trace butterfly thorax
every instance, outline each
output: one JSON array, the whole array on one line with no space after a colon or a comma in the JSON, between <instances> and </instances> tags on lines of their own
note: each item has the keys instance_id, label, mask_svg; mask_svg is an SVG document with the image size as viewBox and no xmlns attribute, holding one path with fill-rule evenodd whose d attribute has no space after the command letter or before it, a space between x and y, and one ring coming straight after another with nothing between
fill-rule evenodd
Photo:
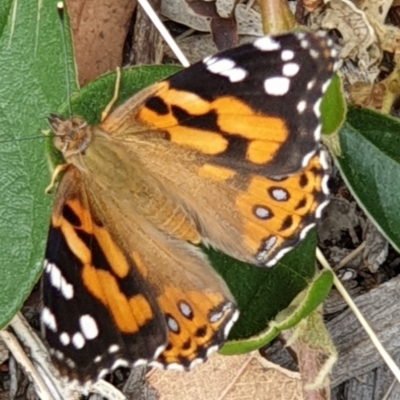
<instances>
[{"instance_id":1,"label":"butterfly thorax","mask_svg":"<svg viewBox=\"0 0 400 400\"><path fill-rule=\"evenodd\" d=\"M60 116L52 114L48 119L48 122L55 135L53 141L55 148L61 152L67 163L74 163L79 169L79 163L73 161L74 156L83 154L88 147L92 139L92 127L86 123L86 121L79 117L74 117L66 119Z\"/></svg>"}]
</instances>

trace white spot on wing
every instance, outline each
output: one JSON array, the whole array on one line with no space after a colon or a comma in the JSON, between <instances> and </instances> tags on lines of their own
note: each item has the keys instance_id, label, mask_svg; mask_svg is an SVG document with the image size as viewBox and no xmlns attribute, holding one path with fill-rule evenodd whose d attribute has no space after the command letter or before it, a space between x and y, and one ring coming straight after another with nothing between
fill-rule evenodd
<instances>
[{"instance_id":1,"label":"white spot on wing","mask_svg":"<svg viewBox=\"0 0 400 400\"><path fill-rule=\"evenodd\" d=\"M318 124L314 131L314 139L317 141L319 141L321 138L322 125L320 124Z\"/></svg>"},{"instance_id":2,"label":"white spot on wing","mask_svg":"<svg viewBox=\"0 0 400 400\"><path fill-rule=\"evenodd\" d=\"M268 267L275 265L284 255L293 249L293 247L288 247L281 249L273 259L269 261L266 265Z\"/></svg>"},{"instance_id":3,"label":"white spot on wing","mask_svg":"<svg viewBox=\"0 0 400 400\"><path fill-rule=\"evenodd\" d=\"M327 175L324 175L321 182L321 186L324 194L328 194L330 193L328 185L329 177L329 175L325 174Z\"/></svg>"},{"instance_id":4,"label":"white spot on wing","mask_svg":"<svg viewBox=\"0 0 400 400\"><path fill-rule=\"evenodd\" d=\"M326 152L325 151L321 151L320 154L320 161L321 165L324 170L327 170L329 166L327 160Z\"/></svg>"},{"instance_id":5,"label":"white spot on wing","mask_svg":"<svg viewBox=\"0 0 400 400\"><path fill-rule=\"evenodd\" d=\"M314 59L318 59L320 54L319 52L314 49L310 49L309 53L312 58Z\"/></svg>"},{"instance_id":6,"label":"white spot on wing","mask_svg":"<svg viewBox=\"0 0 400 400\"><path fill-rule=\"evenodd\" d=\"M232 327L239 317L239 311L237 310L236 309L231 318L227 323L224 329L224 338L227 338Z\"/></svg>"},{"instance_id":7,"label":"white spot on wing","mask_svg":"<svg viewBox=\"0 0 400 400\"><path fill-rule=\"evenodd\" d=\"M221 72L220 75L228 77L229 79L232 83L239 82L243 80L244 80L247 75L247 73L244 69L237 67L235 67L230 70L224 71Z\"/></svg>"},{"instance_id":8,"label":"white spot on wing","mask_svg":"<svg viewBox=\"0 0 400 400\"><path fill-rule=\"evenodd\" d=\"M221 59L216 59L216 61L207 65L207 69L211 72L217 74L219 74L224 71L229 70L235 67L235 62L232 60L224 58L219 58Z\"/></svg>"},{"instance_id":9,"label":"white spot on wing","mask_svg":"<svg viewBox=\"0 0 400 400\"><path fill-rule=\"evenodd\" d=\"M179 307L181 314L187 318L190 318L193 314L191 307L185 302L181 301L179 304Z\"/></svg>"},{"instance_id":10,"label":"white spot on wing","mask_svg":"<svg viewBox=\"0 0 400 400\"><path fill-rule=\"evenodd\" d=\"M182 372L186 369L183 366L183 365L176 363L171 363L166 366L166 369L170 371L175 371Z\"/></svg>"},{"instance_id":11,"label":"white spot on wing","mask_svg":"<svg viewBox=\"0 0 400 400\"><path fill-rule=\"evenodd\" d=\"M277 240L278 239L274 236L272 236L266 240L264 244L264 249L266 252L270 251L272 247L276 244Z\"/></svg>"},{"instance_id":12,"label":"white spot on wing","mask_svg":"<svg viewBox=\"0 0 400 400\"><path fill-rule=\"evenodd\" d=\"M271 192L272 197L277 201L286 201L288 198L288 192L287 194L286 190L280 189L273 189Z\"/></svg>"},{"instance_id":13,"label":"white spot on wing","mask_svg":"<svg viewBox=\"0 0 400 400\"><path fill-rule=\"evenodd\" d=\"M224 314L224 312L222 311L218 312L214 312L209 318L209 321L212 323L218 322L223 316Z\"/></svg>"},{"instance_id":14,"label":"white spot on wing","mask_svg":"<svg viewBox=\"0 0 400 400\"><path fill-rule=\"evenodd\" d=\"M118 352L120 348L117 344L113 344L109 346L108 351L111 354Z\"/></svg>"},{"instance_id":15,"label":"white spot on wing","mask_svg":"<svg viewBox=\"0 0 400 400\"><path fill-rule=\"evenodd\" d=\"M87 314L80 317L79 322L81 330L84 336L87 340L91 340L96 338L98 336L99 332L97 324L93 317Z\"/></svg>"},{"instance_id":16,"label":"white spot on wing","mask_svg":"<svg viewBox=\"0 0 400 400\"><path fill-rule=\"evenodd\" d=\"M165 350L166 346L166 344L162 344L164 345L159 346L156 350L154 354L153 359L157 359L161 353Z\"/></svg>"},{"instance_id":17,"label":"white spot on wing","mask_svg":"<svg viewBox=\"0 0 400 400\"><path fill-rule=\"evenodd\" d=\"M255 208L255 214L258 218L263 219L269 218L270 216L270 211L263 207L259 206Z\"/></svg>"},{"instance_id":18,"label":"white spot on wing","mask_svg":"<svg viewBox=\"0 0 400 400\"><path fill-rule=\"evenodd\" d=\"M98 379L101 379L106 375L110 373L110 369L107 369L105 368L101 370L98 375Z\"/></svg>"},{"instance_id":19,"label":"white spot on wing","mask_svg":"<svg viewBox=\"0 0 400 400\"><path fill-rule=\"evenodd\" d=\"M129 362L123 359L117 359L113 364L111 367L111 370L114 370L121 367L127 367L129 366Z\"/></svg>"},{"instance_id":20,"label":"white spot on wing","mask_svg":"<svg viewBox=\"0 0 400 400\"><path fill-rule=\"evenodd\" d=\"M316 218L321 218L323 209L329 204L329 200L326 200L326 201L320 204L317 208L315 214Z\"/></svg>"},{"instance_id":21,"label":"white spot on wing","mask_svg":"<svg viewBox=\"0 0 400 400\"><path fill-rule=\"evenodd\" d=\"M322 98L321 98L317 100L314 105L313 110L315 114L319 119L321 115L320 109L320 107L322 100Z\"/></svg>"},{"instance_id":22,"label":"white spot on wing","mask_svg":"<svg viewBox=\"0 0 400 400\"><path fill-rule=\"evenodd\" d=\"M51 269L50 262L49 264L48 260L44 260L44 262L43 267L46 273L49 273Z\"/></svg>"},{"instance_id":23,"label":"white spot on wing","mask_svg":"<svg viewBox=\"0 0 400 400\"><path fill-rule=\"evenodd\" d=\"M245 79L247 73L244 69L237 67L234 61L230 59L224 58L213 58L207 61L206 66L208 70L212 73L227 77L232 83L239 82Z\"/></svg>"},{"instance_id":24,"label":"white spot on wing","mask_svg":"<svg viewBox=\"0 0 400 400\"><path fill-rule=\"evenodd\" d=\"M282 61L289 61L293 59L295 54L294 53L292 50L283 50L281 54L281 57Z\"/></svg>"},{"instance_id":25,"label":"white spot on wing","mask_svg":"<svg viewBox=\"0 0 400 400\"><path fill-rule=\"evenodd\" d=\"M132 365L132 367L134 367L146 365L148 364L148 361L144 359L139 359L135 361Z\"/></svg>"},{"instance_id":26,"label":"white spot on wing","mask_svg":"<svg viewBox=\"0 0 400 400\"><path fill-rule=\"evenodd\" d=\"M59 290L60 290L61 286L61 272L58 267L57 267L53 264L51 264L50 267L50 281L53 287Z\"/></svg>"},{"instance_id":27,"label":"white spot on wing","mask_svg":"<svg viewBox=\"0 0 400 400\"><path fill-rule=\"evenodd\" d=\"M287 63L285 64L284 64L282 72L284 76L288 77L292 77L296 75L299 71L300 70L300 66L296 63Z\"/></svg>"},{"instance_id":28,"label":"white spot on wing","mask_svg":"<svg viewBox=\"0 0 400 400\"><path fill-rule=\"evenodd\" d=\"M262 51L270 51L279 50L281 47L279 43L270 37L266 36L256 40L253 44L254 46L255 47Z\"/></svg>"},{"instance_id":29,"label":"white spot on wing","mask_svg":"<svg viewBox=\"0 0 400 400\"><path fill-rule=\"evenodd\" d=\"M75 363L72 359L68 358L67 359L66 357L65 362L68 366L71 370L72 369L76 368L76 364Z\"/></svg>"},{"instance_id":30,"label":"white spot on wing","mask_svg":"<svg viewBox=\"0 0 400 400\"><path fill-rule=\"evenodd\" d=\"M59 338L61 343L65 346L66 346L70 344L70 337L68 333L64 332L62 333L61 334Z\"/></svg>"},{"instance_id":31,"label":"white spot on wing","mask_svg":"<svg viewBox=\"0 0 400 400\"><path fill-rule=\"evenodd\" d=\"M297 107L297 112L298 110L299 114L301 114L305 111L307 104L305 100L302 100L298 102Z\"/></svg>"},{"instance_id":32,"label":"white spot on wing","mask_svg":"<svg viewBox=\"0 0 400 400\"><path fill-rule=\"evenodd\" d=\"M310 82L309 81L307 85L307 89L308 91L312 90L315 85L316 81L314 79L312 80Z\"/></svg>"},{"instance_id":33,"label":"white spot on wing","mask_svg":"<svg viewBox=\"0 0 400 400\"><path fill-rule=\"evenodd\" d=\"M64 277L61 277L61 285L60 290L65 299L68 300L72 299L74 295L74 290L72 284L68 283L67 282Z\"/></svg>"},{"instance_id":34,"label":"white spot on wing","mask_svg":"<svg viewBox=\"0 0 400 400\"><path fill-rule=\"evenodd\" d=\"M72 338L72 343L76 349L81 349L84 347L85 343L86 342L84 337L83 336L80 332L78 332L74 334Z\"/></svg>"},{"instance_id":35,"label":"white spot on wing","mask_svg":"<svg viewBox=\"0 0 400 400\"><path fill-rule=\"evenodd\" d=\"M197 366L203 363L204 361L204 360L200 358L197 358L193 360L190 364L189 369L191 370Z\"/></svg>"},{"instance_id":36,"label":"white spot on wing","mask_svg":"<svg viewBox=\"0 0 400 400\"><path fill-rule=\"evenodd\" d=\"M219 347L218 345L214 345L214 346L209 347L206 353L206 357L208 358L209 356L217 351L218 351Z\"/></svg>"},{"instance_id":37,"label":"white spot on wing","mask_svg":"<svg viewBox=\"0 0 400 400\"><path fill-rule=\"evenodd\" d=\"M264 88L266 93L270 95L277 96L281 96L287 94L288 91L290 86L290 81L291 80L286 77L273 77L271 78L267 78L264 82Z\"/></svg>"},{"instance_id":38,"label":"white spot on wing","mask_svg":"<svg viewBox=\"0 0 400 400\"><path fill-rule=\"evenodd\" d=\"M171 331L176 333L179 332L179 326L176 320L171 317L168 317L167 319L167 323L168 327Z\"/></svg>"},{"instance_id":39,"label":"white spot on wing","mask_svg":"<svg viewBox=\"0 0 400 400\"><path fill-rule=\"evenodd\" d=\"M54 315L50 310L49 308L45 307L44 307L41 314L41 319L43 324L50 330L54 332L58 331L57 330L57 323Z\"/></svg>"},{"instance_id":40,"label":"white spot on wing","mask_svg":"<svg viewBox=\"0 0 400 400\"><path fill-rule=\"evenodd\" d=\"M316 151L317 150L314 150L305 155L302 161L302 167L305 168L308 164L311 158L315 155Z\"/></svg>"},{"instance_id":41,"label":"white spot on wing","mask_svg":"<svg viewBox=\"0 0 400 400\"><path fill-rule=\"evenodd\" d=\"M306 39L304 39L300 41L300 45L303 49L307 49L308 48L310 44L308 40Z\"/></svg>"},{"instance_id":42,"label":"white spot on wing","mask_svg":"<svg viewBox=\"0 0 400 400\"><path fill-rule=\"evenodd\" d=\"M322 86L322 92L325 93L331 82L331 80L327 80Z\"/></svg>"},{"instance_id":43,"label":"white spot on wing","mask_svg":"<svg viewBox=\"0 0 400 400\"><path fill-rule=\"evenodd\" d=\"M307 235L310 230L315 227L316 224L314 223L312 223L310 224L304 228L302 230L300 234L300 240L303 240Z\"/></svg>"}]
</instances>

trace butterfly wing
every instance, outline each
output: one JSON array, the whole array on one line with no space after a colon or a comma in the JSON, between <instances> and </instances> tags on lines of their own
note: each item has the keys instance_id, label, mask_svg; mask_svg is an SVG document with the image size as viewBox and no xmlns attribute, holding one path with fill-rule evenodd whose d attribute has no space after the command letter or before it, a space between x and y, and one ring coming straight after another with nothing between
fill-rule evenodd
<instances>
[{"instance_id":1,"label":"butterfly wing","mask_svg":"<svg viewBox=\"0 0 400 400\"><path fill-rule=\"evenodd\" d=\"M42 323L53 359L62 373L82 381L100 377L120 366L133 366L151 362L172 367L189 368L200 359L204 359L221 345L233 323L232 319L237 318L233 300L226 286L210 267L203 256L190 245L167 237L140 219L136 221L129 207L128 218L123 214L127 211L121 198L117 200L118 206L109 191L97 186L96 178L71 166L63 176L59 186L51 220L43 279L43 302Z\"/></svg>"},{"instance_id":2,"label":"butterfly wing","mask_svg":"<svg viewBox=\"0 0 400 400\"><path fill-rule=\"evenodd\" d=\"M190 211L203 241L238 259L261 265L272 265L304 238L327 203L327 163L318 148L321 125L319 105L334 70L335 52L324 37L301 33L262 38L255 43L223 52L213 58L199 63L143 91L115 110L98 128L116 139L132 143L132 157L141 160L148 173L164 183L170 197Z\"/></svg>"},{"instance_id":3,"label":"butterfly wing","mask_svg":"<svg viewBox=\"0 0 400 400\"><path fill-rule=\"evenodd\" d=\"M115 111L101 126L106 132L122 137L134 134L140 126L132 124L132 120L157 132L164 131L165 139L197 152L208 155L220 166L275 177L291 174L306 166L309 160L316 152L319 144L321 125L319 106L324 92L333 74L336 52L331 47L330 39L312 34L301 33L272 37L263 37L250 44L227 50L195 64L133 97Z\"/></svg>"}]
</instances>

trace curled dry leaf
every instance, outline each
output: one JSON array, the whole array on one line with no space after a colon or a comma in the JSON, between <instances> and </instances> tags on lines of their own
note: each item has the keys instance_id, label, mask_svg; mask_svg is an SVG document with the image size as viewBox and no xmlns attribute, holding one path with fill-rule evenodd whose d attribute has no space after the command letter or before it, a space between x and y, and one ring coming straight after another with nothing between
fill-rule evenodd
<instances>
[{"instance_id":1,"label":"curled dry leaf","mask_svg":"<svg viewBox=\"0 0 400 400\"><path fill-rule=\"evenodd\" d=\"M380 60L382 55L379 49L375 32L365 13L348 0L332 0L328 2L328 7L322 21L322 27L328 29L337 29L340 33L342 37L342 46L340 56L344 59L348 58L352 60L358 61L359 66L368 70Z\"/></svg>"},{"instance_id":2,"label":"curled dry leaf","mask_svg":"<svg viewBox=\"0 0 400 400\"><path fill-rule=\"evenodd\" d=\"M163 16L173 21L184 25L197 31L204 32L211 32L211 27L210 25L212 16L219 16L224 18L231 17L234 12L234 19L236 22L238 35L250 35L263 36L262 27L261 16L259 8L256 1L250 8L247 4L237 4L234 8L230 9L229 4L218 2L215 7L215 13L211 15L209 11L207 16L204 11L202 16L191 8L186 0L162 0L161 12Z\"/></svg>"}]
</instances>

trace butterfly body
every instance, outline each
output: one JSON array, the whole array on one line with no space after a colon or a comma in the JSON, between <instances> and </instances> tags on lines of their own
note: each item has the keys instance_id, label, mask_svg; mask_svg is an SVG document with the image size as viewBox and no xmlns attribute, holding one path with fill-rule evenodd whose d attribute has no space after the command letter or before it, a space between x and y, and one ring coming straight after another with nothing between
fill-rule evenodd
<instances>
[{"instance_id":1,"label":"butterfly body","mask_svg":"<svg viewBox=\"0 0 400 400\"><path fill-rule=\"evenodd\" d=\"M67 165L58 188L52 215L45 262L43 327L54 359L63 373L80 380L94 379L120 366L132 366L149 363L170 368L189 369L206 358L222 344L238 315L235 302L228 288L196 245L204 243L240 260L260 266L271 266L305 237L327 200L325 161L318 147L320 120L318 107L325 85L333 74L334 54L324 38L308 34L288 34L231 50L197 64L142 91L117 108L97 126L89 126L80 118L65 119L54 115L48 119L55 134L54 145L63 155Z\"/></svg>"}]
</instances>

